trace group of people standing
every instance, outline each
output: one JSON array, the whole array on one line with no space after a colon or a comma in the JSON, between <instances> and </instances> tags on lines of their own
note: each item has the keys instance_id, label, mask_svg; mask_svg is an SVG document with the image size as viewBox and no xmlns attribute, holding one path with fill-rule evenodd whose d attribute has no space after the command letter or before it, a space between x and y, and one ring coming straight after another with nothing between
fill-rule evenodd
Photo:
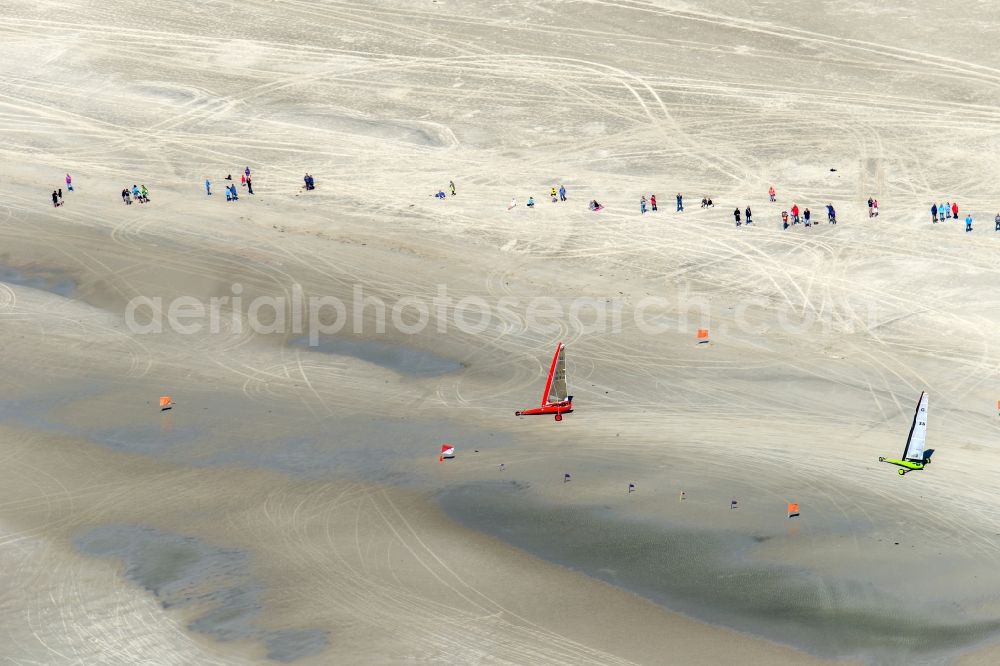
<instances>
[{"instance_id":1,"label":"group of people standing","mask_svg":"<svg viewBox=\"0 0 1000 666\"><path fill-rule=\"evenodd\" d=\"M554 203L567 201L566 189L564 185L560 184L558 188L554 185L550 187L550 197L552 202ZM532 208L535 206L535 201L532 195L529 195L526 203L527 207ZM516 206L516 197L512 197L511 201L506 209L509 210ZM451 182L452 192L454 195L454 186ZM592 206L590 210L594 210Z\"/></svg>"},{"instance_id":2,"label":"group of people standing","mask_svg":"<svg viewBox=\"0 0 1000 666\"><path fill-rule=\"evenodd\" d=\"M958 201L953 203L949 201L939 205L935 203L931 205L931 221L935 224L949 220L953 218L958 219Z\"/></svg>"},{"instance_id":3,"label":"group of people standing","mask_svg":"<svg viewBox=\"0 0 1000 666\"><path fill-rule=\"evenodd\" d=\"M145 203L149 201L148 190L144 184L140 187L134 184L130 190L126 187L122 189L121 196L125 205L131 205L133 199L140 203Z\"/></svg>"},{"instance_id":4,"label":"group of people standing","mask_svg":"<svg viewBox=\"0 0 1000 666\"><path fill-rule=\"evenodd\" d=\"M790 226L801 223L806 227L811 227L814 223L812 213L808 207L803 210L800 209L797 203L793 203L790 219L788 211L781 211L783 229L788 229ZM827 204L826 209L829 224L837 224L836 213L835 209L832 204ZM773 192L773 187L770 191Z\"/></svg>"},{"instance_id":5,"label":"group of people standing","mask_svg":"<svg viewBox=\"0 0 1000 666\"><path fill-rule=\"evenodd\" d=\"M238 201L238 192L233 181L232 175L228 174L224 180L230 182L225 186L226 198L227 202ZM247 188L249 194L254 194L252 186L252 180L249 166L246 166L241 176L241 186ZM206 195L212 195L211 186L211 181L206 178L205 183Z\"/></svg>"},{"instance_id":6,"label":"group of people standing","mask_svg":"<svg viewBox=\"0 0 1000 666\"><path fill-rule=\"evenodd\" d=\"M959 207L957 202L946 202L941 204L932 203L931 209L932 223L943 222L948 219L959 219ZM965 230L967 233L973 231L973 219L970 213L966 215L965 222L966 226ZM998 213L995 219L995 230L1000 232L1000 213Z\"/></svg>"},{"instance_id":7,"label":"group of people standing","mask_svg":"<svg viewBox=\"0 0 1000 666\"><path fill-rule=\"evenodd\" d=\"M739 227L744 223L741 219L741 211L739 207L734 209L735 226ZM752 218L752 213L751 209L748 205L745 210L745 224L749 225L753 223Z\"/></svg>"},{"instance_id":8,"label":"group of people standing","mask_svg":"<svg viewBox=\"0 0 1000 666\"><path fill-rule=\"evenodd\" d=\"M649 211L658 211L657 200L655 194L651 194L648 200L645 195L642 195L640 201L640 213L643 214ZM683 195L679 192L676 196L676 212L683 212ZM705 204L703 199L703 208Z\"/></svg>"},{"instance_id":9,"label":"group of people standing","mask_svg":"<svg viewBox=\"0 0 1000 666\"><path fill-rule=\"evenodd\" d=\"M63 204L63 192L62 187L52 191L51 197L54 207L58 207ZM65 176L65 180L67 192L72 192L73 190L72 179L68 172Z\"/></svg>"},{"instance_id":10,"label":"group of people standing","mask_svg":"<svg viewBox=\"0 0 1000 666\"><path fill-rule=\"evenodd\" d=\"M959 208L957 202L947 202L940 204L932 203L931 210L933 224L948 219L958 219Z\"/></svg>"},{"instance_id":11,"label":"group of people standing","mask_svg":"<svg viewBox=\"0 0 1000 666\"><path fill-rule=\"evenodd\" d=\"M878 200L871 197L870 196L867 202L869 214L869 218L878 217L879 213L879 207Z\"/></svg>"},{"instance_id":12,"label":"group of people standing","mask_svg":"<svg viewBox=\"0 0 1000 666\"><path fill-rule=\"evenodd\" d=\"M642 195L640 202L640 210L641 214L645 214L647 211L647 205L651 206L651 211L655 212L658 211L657 202L655 194L651 194L648 203L645 195Z\"/></svg>"}]
</instances>

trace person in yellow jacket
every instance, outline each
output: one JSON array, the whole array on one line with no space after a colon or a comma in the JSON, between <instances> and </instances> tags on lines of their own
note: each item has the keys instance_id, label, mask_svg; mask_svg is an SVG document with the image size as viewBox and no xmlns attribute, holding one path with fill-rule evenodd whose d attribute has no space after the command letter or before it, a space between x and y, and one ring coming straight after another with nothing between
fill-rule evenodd
<instances>
[{"instance_id":1,"label":"person in yellow jacket","mask_svg":"<svg viewBox=\"0 0 1000 666\"><path fill-rule=\"evenodd\" d=\"M550 194L553 202L557 202L558 201L556 188L553 185L550 190Z\"/></svg>"}]
</instances>

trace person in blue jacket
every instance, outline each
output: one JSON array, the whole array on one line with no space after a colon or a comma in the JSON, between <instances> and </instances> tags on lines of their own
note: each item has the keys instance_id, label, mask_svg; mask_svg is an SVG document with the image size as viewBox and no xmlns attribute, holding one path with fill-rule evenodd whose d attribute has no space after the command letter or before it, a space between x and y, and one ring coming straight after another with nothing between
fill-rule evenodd
<instances>
[{"instance_id":1,"label":"person in blue jacket","mask_svg":"<svg viewBox=\"0 0 1000 666\"><path fill-rule=\"evenodd\" d=\"M966 217L965 221L966 225L966 232L970 232L973 231L973 219L971 215L971 214Z\"/></svg>"}]
</instances>

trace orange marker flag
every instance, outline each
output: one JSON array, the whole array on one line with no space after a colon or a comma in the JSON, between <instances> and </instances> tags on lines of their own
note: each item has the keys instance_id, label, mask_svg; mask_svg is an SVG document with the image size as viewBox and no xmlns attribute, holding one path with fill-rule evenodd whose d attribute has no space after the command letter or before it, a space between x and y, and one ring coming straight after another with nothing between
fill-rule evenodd
<instances>
[{"instance_id":1,"label":"orange marker flag","mask_svg":"<svg viewBox=\"0 0 1000 666\"><path fill-rule=\"evenodd\" d=\"M797 517L800 515L799 510L799 503L788 503L787 508L789 518Z\"/></svg>"},{"instance_id":2,"label":"orange marker flag","mask_svg":"<svg viewBox=\"0 0 1000 666\"><path fill-rule=\"evenodd\" d=\"M707 343L709 340L709 333L708 329L698 329L697 334L697 339L699 343Z\"/></svg>"},{"instance_id":3,"label":"orange marker flag","mask_svg":"<svg viewBox=\"0 0 1000 666\"><path fill-rule=\"evenodd\" d=\"M173 404L172 398L169 396L161 396L159 401L161 412L172 408Z\"/></svg>"}]
</instances>

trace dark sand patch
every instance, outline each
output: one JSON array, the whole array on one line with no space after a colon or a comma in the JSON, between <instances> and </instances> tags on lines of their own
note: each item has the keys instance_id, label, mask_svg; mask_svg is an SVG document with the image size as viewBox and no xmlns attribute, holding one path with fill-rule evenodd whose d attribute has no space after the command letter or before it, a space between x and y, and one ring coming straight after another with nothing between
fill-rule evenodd
<instances>
[{"instance_id":1,"label":"dark sand patch","mask_svg":"<svg viewBox=\"0 0 1000 666\"><path fill-rule=\"evenodd\" d=\"M76 293L77 283L62 270L35 266L20 267L16 268L11 266L0 264L0 282L46 291L63 297L70 298Z\"/></svg>"},{"instance_id":2,"label":"dark sand patch","mask_svg":"<svg viewBox=\"0 0 1000 666\"><path fill-rule=\"evenodd\" d=\"M460 362L438 356L426 351L370 340L357 340L326 336L319 337L317 345L311 345L308 337L302 336L289 341L292 346L327 354L352 357L393 371L404 375L423 378L443 375L460 370L463 366Z\"/></svg>"},{"instance_id":3,"label":"dark sand patch","mask_svg":"<svg viewBox=\"0 0 1000 666\"><path fill-rule=\"evenodd\" d=\"M490 483L458 488L441 494L442 506L450 516L465 525L493 535L538 556L642 595L664 606L702 620L769 638L824 657L857 658L880 664L943 663L953 650L979 643L1000 631L1000 619L981 617L964 609L962 603L912 601L920 582L901 574L898 581L888 580L877 585L865 580L844 580L792 566L765 563L754 559L751 552L761 541L758 535L719 530L649 524L633 520L606 506L553 506L533 498L513 484Z\"/></svg>"},{"instance_id":4,"label":"dark sand patch","mask_svg":"<svg viewBox=\"0 0 1000 666\"><path fill-rule=\"evenodd\" d=\"M217 547L198 539L137 525L113 525L93 529L77 537L75 544L81 552L93 556L119 559L124 563L126 576L156 596L164 608L196 608L200 612L188 625L191 630L209 635L220 641L249 640L261 641L267 649L268 657L277 661L288 662L322 652L328 645L327 631L314 628L272 631L263 627L262 585L251 576L248 569L248 556L244 551Z\"/></svg>"}]
</instances>

